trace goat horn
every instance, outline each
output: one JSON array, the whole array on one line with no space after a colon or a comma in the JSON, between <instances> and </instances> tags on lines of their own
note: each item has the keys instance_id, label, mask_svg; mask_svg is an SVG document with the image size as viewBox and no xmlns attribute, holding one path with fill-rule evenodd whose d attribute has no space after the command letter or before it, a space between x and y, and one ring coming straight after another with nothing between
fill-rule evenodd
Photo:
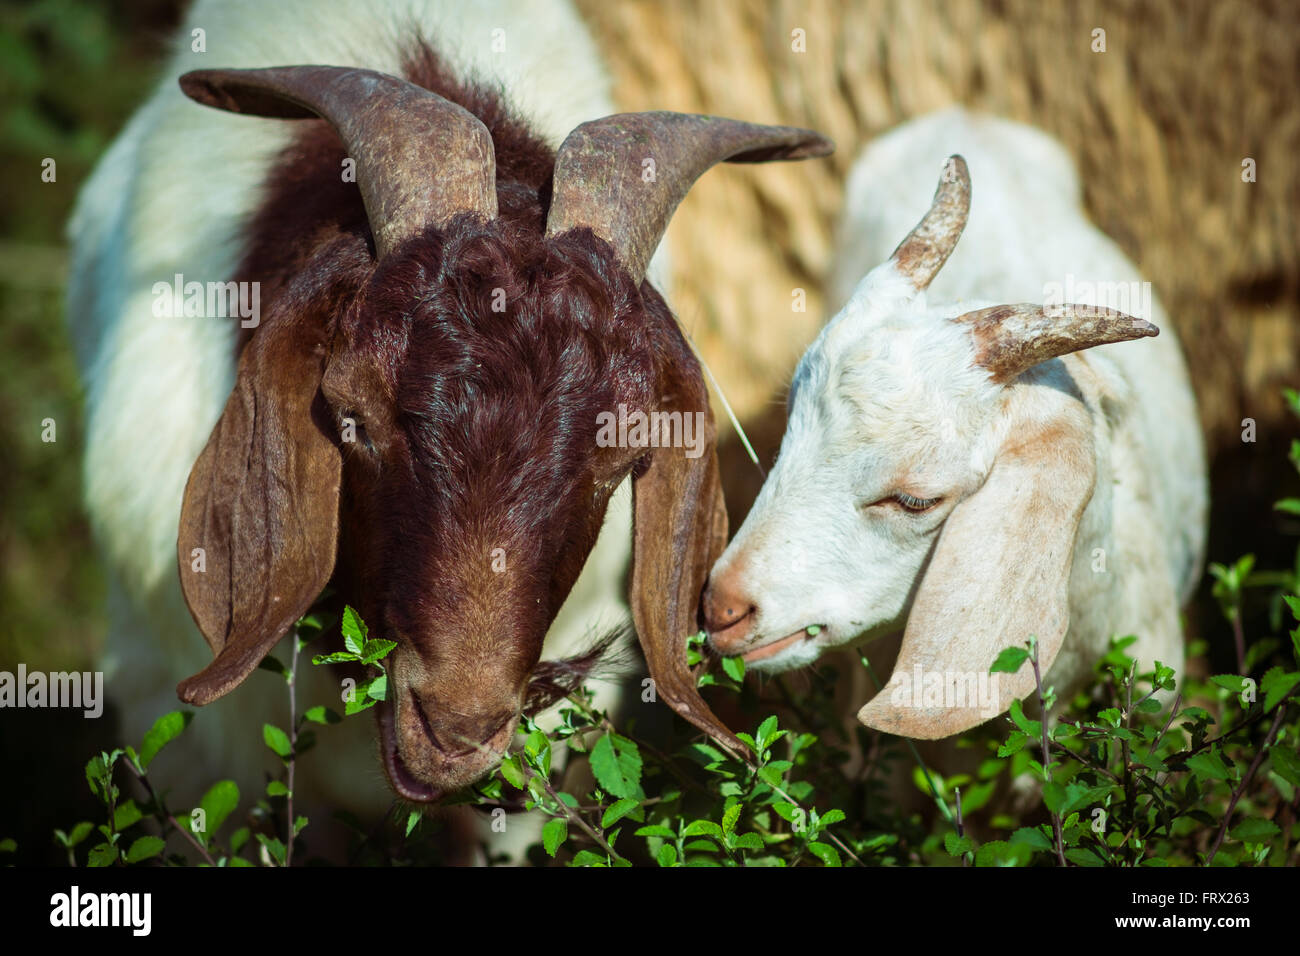
<instances>
[{"instance_id":1,"label":"goat horn","mask_svg":"<svg viewBox=\"0 0 1300 956\"><path fill-rule=\"evenodd\" d=\"M640 281L676 207L699 176L718 162L750 163L822 157L833 151L833 143L815 132L799 128L757 125L711 116L659 111L617 114L579 125L567 136L557 155L546 234L550 236L585 226L613 246L620 262L633 278Z\"/></svg>"},{"instance_id":2,"label":"goat horn","mask_svg":"<svg viewBox=\"0 0 1300 956\"><path fill-rule=\"evenodd\" d=\"M1067 305L1050 309L1034 304L1010 304L981 309L957 316L953 321L969 325L976 349L975 364L988 370L996 382L1006 383L1035 365L1052 358L1091 347L1158 335L1159 329L1149 322L1108 308L1079 305Z\"/></svg>"},{"instance_id":3,"label":"goat horn","mask_svg":"<svg viewBox=\"0 0 1300 956\"><path fill-rule=\"evenodd\" d=\"M326 66L294 66L277 68L200 70L183 74L178 81L185 94L199 103L232 112L281 119L323 118L333 126L356 165L357 179L379 258L431 224L442 225L458 213L471 212L489 220L496 217L495 155L491 136L482 122L462 107L405 80L374 71Z\"/></svg>"},{"instance_id":4,"label":"goat horn","mask_svg":"<svg viewBox=\"0 0 1300 956\"><path fill-rule=\"evenodd\" d=\"M898 272L909 280L917 291L925 290L951 254L966 225L970 207L971 185L968 167L962 155L952 155L947 161L929 211L893 252L891 258Z\"/></svg>"}]
</instances>

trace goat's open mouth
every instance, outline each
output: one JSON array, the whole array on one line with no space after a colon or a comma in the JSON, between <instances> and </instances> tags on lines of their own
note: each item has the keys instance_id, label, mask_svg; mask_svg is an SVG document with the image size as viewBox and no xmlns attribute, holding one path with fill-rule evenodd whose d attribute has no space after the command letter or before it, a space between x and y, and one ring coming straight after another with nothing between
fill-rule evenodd
<instances>
[{"instance_id":1,"label":"goat's open mouth","mask_svg":"<svg viewBox=\"0 0 1300 956\"><path fill-rule=\"evenodd\" d=\"M404 798L415 802L430 803L440 800L447 792L417 779L406 767L398 751L394 720L395 708L390 698L377 704L378 717L380 725L380 746L387 775L397 793Z\"/></svg>"},{"instance_id":2,"label":"goat's open mouth","mask_svg":"<svg viewBox=\"0 0 1300 956\"><path fill-rule=\"evenodd\" d=\"M809 640L821 630L821 626L811 625L810 626L746 652L741 657L746 664L750 664L769 659L804 640Z\"/></svg>"}]
</instances>

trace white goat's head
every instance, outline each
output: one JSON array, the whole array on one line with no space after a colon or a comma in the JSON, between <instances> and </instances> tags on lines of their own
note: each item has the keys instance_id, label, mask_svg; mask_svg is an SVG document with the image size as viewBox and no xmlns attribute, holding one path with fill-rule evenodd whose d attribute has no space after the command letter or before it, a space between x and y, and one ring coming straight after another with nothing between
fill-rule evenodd
<instances>
[{"instance_id":1,"label":"white goat's head","mask_svg":"<svg viewBox=\"0 0 1300 956\"><path fill-rule=\"evenodd\" d=\"M727 656L741 655L754 671L782 671L810 664L826 651L906 628L892 682L858 714L863 723L896 734L931 739L958 733L994 716L1034 685L1029 666L995 686L992 700L976 700L972 689L1002 649L1037 635L1044 671L1058 653L1068 624L1067 585L1079 522L1093 492L1096 470L1091 419L1072 377L1055 357L1085 348L1158 334L1154 325L1111 310L1078 306L1003 305L977 309L927 307L923 293L952 251L966 222L971 188L965 161L954 155L946 167L931 209L886 262L869 274L799 362L788 398L789 421L777 461L740 531L714 567L703 603L713 649ZM906 693L918 667L929 683L942 680L944 703L921 701L920 686Z\"/></svg>"}]
</instances>

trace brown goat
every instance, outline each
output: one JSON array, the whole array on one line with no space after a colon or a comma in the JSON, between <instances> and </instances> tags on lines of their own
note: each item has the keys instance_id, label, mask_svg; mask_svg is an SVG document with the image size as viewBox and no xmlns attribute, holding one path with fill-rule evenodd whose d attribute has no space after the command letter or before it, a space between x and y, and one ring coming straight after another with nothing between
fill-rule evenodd
<instances>
[{"instance_id":1,"label":"brown goat","mask_svg":"<svg viewBox=\"0 0 1300 956\"><path fill-rule=\"evenodd\" d=\"M178 688L185 702L205 704L236 688L332 580L377 634L395 640L387 699L378 709L384 767L394 790L407 799L430 802L486 773L511 741L549 627L596 541L610 495L629 474L634 478L633 618L660 696L700 729L740 747L699 696L684 657L704 579L727 539L711 416L699 365L662 298L642 276L673 211L693 181L714 163L799 159L829 153L830 143L810 131L672 113L621 114L577 127L555 155L490 93L455 80L427 47L419 48L402 79L370 71L317 66L193 72L181 78L185 93L202 104L258 116L310 120L276 167L236 280L260 283L263 319L241 346L236 386L187 483L177 544L184 596L216 659ZM618 408L703 414L708 452L696 459L670 447L597 447L597 415ZM356 184L342 181L339 171L347 156L356 160ZM206 552L206 571L191 570L196 547Z\"/></svg>"}]
</instances>

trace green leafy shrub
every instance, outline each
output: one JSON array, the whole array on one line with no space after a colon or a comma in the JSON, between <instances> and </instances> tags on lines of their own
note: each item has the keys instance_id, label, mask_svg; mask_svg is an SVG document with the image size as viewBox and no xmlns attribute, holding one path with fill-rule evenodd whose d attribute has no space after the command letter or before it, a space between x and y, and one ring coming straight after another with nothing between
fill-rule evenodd
<instances>
[{"instance_id":1,"label":"green leafy shrub","mask_svg":"<svg viewBox=\"0 0 1300 956\"><path fill-rule=\"evenodd\" d=\"M925 766L912 742L845 725L829 691L840 677L830 663L810 673L812 693L792 694L781 677L769 682L761 699L739 660L706 661L702 634L687 638L687 656L707 694L736 695L742 711L767 715L740 738L752 752L744 757L699 736L676 745L639 736L633 722L616 727L585 689L566 698L549 733L526 716L514 746L491 775L447 801L475 806L494 820L519 812L539 820L541 838L528 854L535 863L577 866L889 866L893 865L1066 866L1292 866L1300 853L1300 625L1300 547L1291 571L1256 571L1253 556L1209 568L1220 607L1235 636L1238 672L1176 681L1167 665L1142 674L1126 651L1137 638L1115 638L1090 687L1062 708L1039 672L1036 642L1006 650L990 666L991 672L1015 672L1028 661L1036 676L1036 693L966 742L982 754L975 773L945 776ZM104 807L104 823L82 822L53 834L72 865L292 865L307 858L308 819L294 812L295 761L316 744L315 730L350 718L386 698L388 641L371 639L358 614L346 607L339 625L343 650L313 656L313 664L347 663L368 670L341 715L320 703L298 712L295 686L301 651L333 627L323 614L308 615L296 627L287 664L270 655L261 666L283 678L290 701L290 730L266 724L262 736L280 772L239 816L241 794L231 780L214 782L190 814L177 817L149 781L149 768L193 719L185 710L162 715L140 745L96 754L86 766L86 783ZM378 866L439 862L439 822L397 801L381 828L368 828L345 812L337 815L354 833L347 861ZM889 795L887 781L907 774L933 805L930 813L906 811ZM1244 606L1263 598L1271 633L1250 641L1244 631ZM137 780L144 799L123 796L122 780ZM1300 513L1296 498L1277 504L1283 513ZM1300 396L1288 390L1287 401L1300 417ZM1205 653L1203 642L1192 642L1193 662ZM778 710L801 729L780 727ZM1289 455L1300 472L1299 440Z\"/></svg>"}]
</instances>

